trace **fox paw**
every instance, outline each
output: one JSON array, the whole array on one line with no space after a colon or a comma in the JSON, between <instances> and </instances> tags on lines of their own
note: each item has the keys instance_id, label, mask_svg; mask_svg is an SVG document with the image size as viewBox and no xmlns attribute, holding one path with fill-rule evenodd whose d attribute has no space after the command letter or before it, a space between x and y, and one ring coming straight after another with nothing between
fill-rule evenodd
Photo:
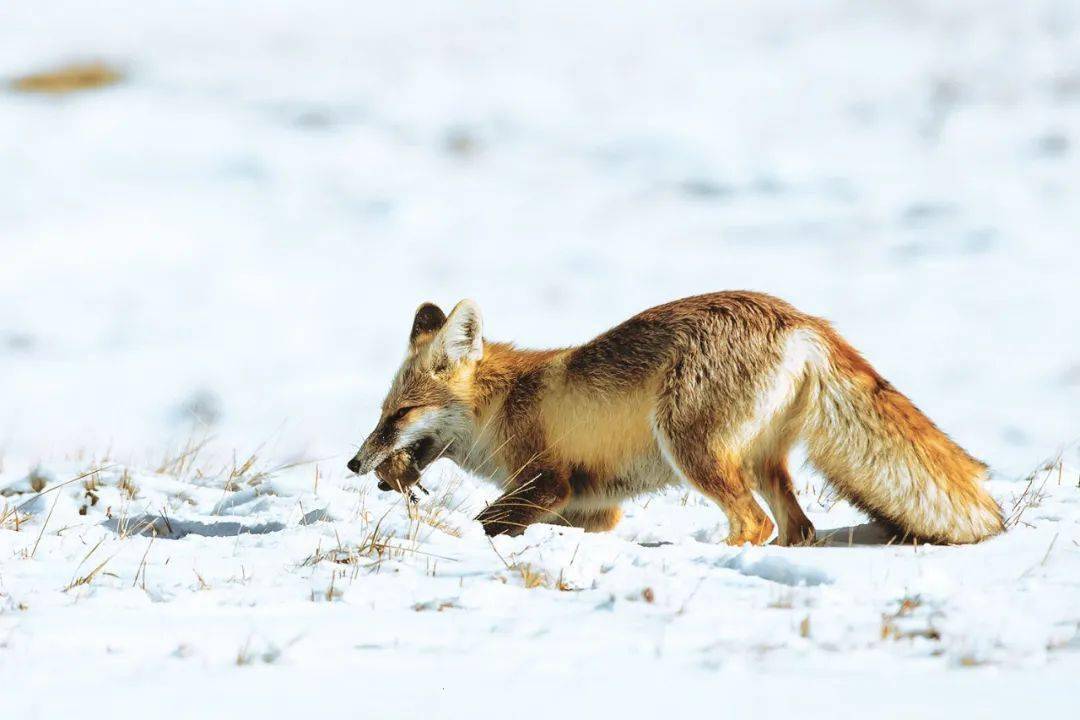
<instances>
[{"instance_id":1,"label":"fox paw","mask_svg":"<svg viewBox=\"0 0 1080 720\"><path fill-rule=\"evenodd\" d=\"M524 530L524 525L513 522L506 516L506 511L495 506L488 506L476 516L475 520L480 521L487 536L506 535L516 536L521 534Z\"/></svg>"},{"instance_id":2,"label":"fox paw","mask_svg":"<svg viewBox=\"0 0 1080 720\"><path fill-rule=\"evenodd\" d=\"M501 535L516 536L523 533L524 528L517 525L501 521L490 521L482 522L484 531L487 536L494 536Z\"/></svg>"}]
</instances>

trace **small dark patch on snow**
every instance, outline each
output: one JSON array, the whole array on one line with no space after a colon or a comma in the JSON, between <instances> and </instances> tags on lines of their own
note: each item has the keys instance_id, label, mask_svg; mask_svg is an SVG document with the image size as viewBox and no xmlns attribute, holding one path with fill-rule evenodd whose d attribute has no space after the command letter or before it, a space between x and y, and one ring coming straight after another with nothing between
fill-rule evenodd
<instances>
[{"instance_id":1,"label":"small dark patch on snow","mask_svg":"<svg viewBox=\"0 0 1080 720\"><path fill-rule=\"evenodd\" d=\"M958 209L952 204L928 201L911 203L902 211L900 217L901 223L907 226L920 226L941 221L955 215Z\"/></svg>"},{"instance_id":2,"label":"small dark patch on snow","mask_svg":"<svg viewBox=\"0 0 1080 720\"><path fill-rule=\"evenodd\" d=\"M6 349L12 352L29 354L35 350L37 346L37 338L33 335L29 333L15 332L9 332L2 337L2 346Z\"/></svg>"},{"instance_id":3,"label":"small dark patch on snow","mask_svg":"<svg viewBox=\"0 0 1080 720\"><path fill-rule=\"evenodd\" d=\"M679 190L684 195L697 200L720 200L729 198L735 194L735 187L707 178L690 178L679 184Z\"/></svg>"},{"instance_id":4,"label":"small dark patch on snow","mask_svg":"<svg viewBox=\"0 0 1080 720\"><path fill-rule=\"evenodd\" d=\"M1069 368L1062 374L1061 383L1067 386L1080 386L1080 363L1077 363Z\"/></svg>"},{"instance_id":5,"label":"small dark patch on snow","mask_svg":"<svg viewBox=\"0 0 1080 720\"><path fill-rule=\"evenodd\" d=\"M1023 429L1015 426L1007 426L1002 429L1001 436L1003 441L1012 445L1021 446L1030 444L1030 437Z\"/></svg>"},{"instance_id":6,"label":"small dark patch on snow","mask_svg":"<svg viewBox=\"0 0 1080 720\"><path fill-rule=\"evenodd\" d=\"M477 134L468 128L456 127L446 131L443 140L443 148L446 153L461 158L469 158L478 154L482 146L481 142Z\"/></svg>"},{"instance_id":7,"label":"small dark patch on snow","mask_svg":"<svg viewBox=\"0 0 1080 720\"><path fill-rule=\"evenodd\" d=\"M174 417L178 423L191 422L199 426L208 427L216 425L221 419L223 413L221 399L216 393L207 389L199 389L194 392L174 410Z\"/></svg>"},{"instance_id":8,"label":"small dark patch on snow","mask_svg":"<svg viewBox=\"0 0 1080 720\"><path fill-rule=\"evenodd\" d=\"M1034 145L1037 155L1046 158L1054 158L1061 157L1069 153L1070 147L1070 140L1066 134L1058 132L1047 132L1036 138Z\"/></svg>"}]
</instances>

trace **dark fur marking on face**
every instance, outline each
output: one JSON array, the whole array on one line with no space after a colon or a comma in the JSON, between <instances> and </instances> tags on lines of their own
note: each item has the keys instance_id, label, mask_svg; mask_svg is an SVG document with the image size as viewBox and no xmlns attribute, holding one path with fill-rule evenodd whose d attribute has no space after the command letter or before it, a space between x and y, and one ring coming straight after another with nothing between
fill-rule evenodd
<instances>
[{"instance_id":1,"label":"dark fur marking on face","mask_svg":"<svg viewBox=\"0 0 1080 720\"><path fill-rule=\"evenodd\" d=\"M380 423L375 432L375 437L380 446L388 447L392 445L398 433L397 424L388 418Z\"/></svg>"}]
</instances>

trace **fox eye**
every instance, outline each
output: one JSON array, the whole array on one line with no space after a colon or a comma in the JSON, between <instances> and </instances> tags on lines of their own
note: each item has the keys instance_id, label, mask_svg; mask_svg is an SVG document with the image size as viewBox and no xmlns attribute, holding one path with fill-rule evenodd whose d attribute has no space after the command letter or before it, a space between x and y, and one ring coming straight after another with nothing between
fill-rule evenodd
<instances>
[{"instance_id":1,"label":"fox eye","mask_svg":"<svg viewBox=\"0 0 1080 720\"><path fill-rule=\"evenodd\" d=\"M420 406L402 406L395 411L390 417L389 419L396 422L401 419L412 410L416 409Z\"/></svg>"}]
</instances>

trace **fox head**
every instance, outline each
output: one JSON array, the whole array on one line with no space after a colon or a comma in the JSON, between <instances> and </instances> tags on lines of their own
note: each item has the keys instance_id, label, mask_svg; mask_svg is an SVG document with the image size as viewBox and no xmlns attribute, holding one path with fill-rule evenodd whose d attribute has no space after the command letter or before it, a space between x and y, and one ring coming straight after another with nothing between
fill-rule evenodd
<instances>
[{"instance_id":1,"label":"fox head","mask_svg":"<svg viewBox=\"0 0 1080 720\"><path fill-rule=\"evenodd\" d=\"M413 320L406 357L395 377L383 403L378 423L347 467L352 472L363 474L379 468L380 475L393 473L391 466L401 466L403 453L411 470L397 488L417 481L419 472L452 446L467 436L473 422L470 400L471 380L476 364L483 356L482 322L479 308L472 300L462 300L447 317L435 304L425 303L419 307ZM388 485L384 477L380 486Z\"/></svg>"}]
</instances>

